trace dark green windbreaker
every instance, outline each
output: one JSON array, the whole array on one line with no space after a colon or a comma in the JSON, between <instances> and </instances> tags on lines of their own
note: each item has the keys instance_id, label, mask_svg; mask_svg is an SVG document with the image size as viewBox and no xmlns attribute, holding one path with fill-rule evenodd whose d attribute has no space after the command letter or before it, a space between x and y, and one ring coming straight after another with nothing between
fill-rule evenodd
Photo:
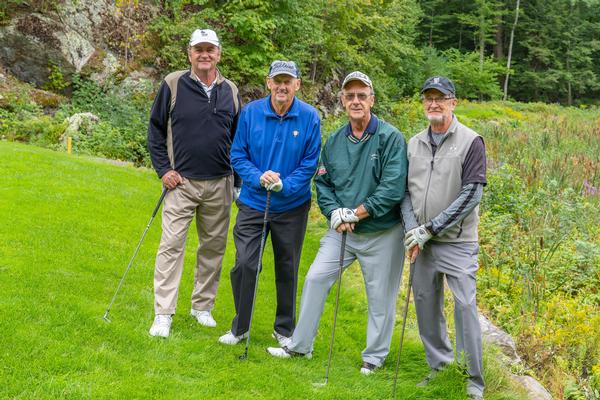
<instances>
[{"instance_id":1,"label":"dark green windbreaker","mask_svg":"<svg viewBox=\"0 0 600 400\"><path fill-rule=\"evenodd\" d=\"M401 222L400 205L405 192L407 173L406 141L398 129L383 120L379 120L375 131L367 141L352 141L347 135L347 124L341 127L329 137L321 153L321 160L315 180L318 203L322 213L328 218L333 210L340 207L356 208L362 203L371 216L357 223L355 233L362 233L383 231Z\"/></svg>"}]
</instances>

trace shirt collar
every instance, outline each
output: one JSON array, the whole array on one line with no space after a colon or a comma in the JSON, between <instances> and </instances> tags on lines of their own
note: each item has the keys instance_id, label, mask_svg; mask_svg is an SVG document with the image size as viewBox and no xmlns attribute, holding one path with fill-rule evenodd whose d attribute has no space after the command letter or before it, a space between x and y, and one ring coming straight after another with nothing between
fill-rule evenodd
<instances>
[{"instance_id":1,"label":"shirt collar","mask_svg":"<svg viewBox=\"0 0 600 400\"><path fill-rule=\"evenodd\" d=\"M213 81L210 85L206 85L205 83L201 81L199 77L195 74L193 70L190 70L190 75L191 79L197 82L202 85L203 88L209 89L213 88L218 81L219 79L219 72L217 69L215 78Z\"/></svg>"},{"instance_id":2,"label":"shirt collar","mask_svg":"<svg viewBox=\"0 0 600 400\"><path fill-rule=\"evenodd\" d=\"M294 97L292 103L290 107L285 114L281 116L276 112L271 103L271 95L268 95L265 99L267 103L265 113L266 111L267 116L277 118L297 117L299 115L298 106L298 101L296 97Z\"/></svg>"},{"instance_id":3,"label":"shirt collar","mask_svg":"<svg viewBox=\"0 0 600 400\"><path fill-rule=\"evenodd\" d=\"M379 124L378 119L375 114L371 113L371 117L369 122L363 133L363 137L366 135L374 135L376 132ZM346 127L346 136L353 136L351 124L349 122Z\"/></svg>"}]
</instances>

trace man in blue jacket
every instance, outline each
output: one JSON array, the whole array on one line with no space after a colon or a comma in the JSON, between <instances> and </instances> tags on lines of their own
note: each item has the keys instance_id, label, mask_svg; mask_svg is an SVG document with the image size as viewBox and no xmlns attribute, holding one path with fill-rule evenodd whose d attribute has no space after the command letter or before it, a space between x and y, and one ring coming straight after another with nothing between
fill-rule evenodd
<instances>
[{"instance_id":1,"label":"man in blue jacket","mask_svg":"<svg viewBox=\"0 0 600 400\"><path fill-rule=\"evenodd\" d=\"M236 311L230 330L218 339L220 343L234 345L247 337L251 315L266 199L268 190L272 192L268 217L267 234L271 233L271 240L274 254L277 297L277 306L273 337L282 344L286 343L295 328L295 316L298 267L306 228L311 198L310 182L316 170L321 145L320 122L316 109L294 96L300 87L300 73L295 63L290 61L274 61L270 67L267 84L271 94L265 98L251 102L241 112L231 154L233 168L243 181L241 193L237 202L238 212L234 233L234 241L236 248L236 263L230 274Z\"/></svg>"}]
</instances>

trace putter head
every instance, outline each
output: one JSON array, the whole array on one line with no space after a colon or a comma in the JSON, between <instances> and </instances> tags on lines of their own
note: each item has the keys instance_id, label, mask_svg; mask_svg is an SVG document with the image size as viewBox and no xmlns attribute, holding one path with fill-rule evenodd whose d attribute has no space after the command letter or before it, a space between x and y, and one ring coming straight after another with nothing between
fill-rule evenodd
<instances>
[{"instance_id":1,"label":"putter head","mask_svg":"<svg viewBox=\"0 0 600 400\"><path fill-rule=\"evenodd\" d=\"M105 322L110 323L111 323L111 320L109 319L108 312L106 312L102 318Z\"/></svg>"},{"instance_id":2,"label":"putter head","mask_svg":"<svg viewBox=\"0 0 600 400\"><path fill-rule=\"evenodd\" d=\"M246 361L247 359L247 353L245 353L241 355L240 354L239 359L241 361Z\"/></svg>"},{"instance_id":3,"label":"putter head","mask_svg":"<svg viewBox=\"0 0 600 400\"><path fill-rule=\"evenodd\" d=\"M323 381L325 382L314 382L313 381L312 386L317 388L326 386L328 384L328 380Z\"/></svg>"}]
</instances>

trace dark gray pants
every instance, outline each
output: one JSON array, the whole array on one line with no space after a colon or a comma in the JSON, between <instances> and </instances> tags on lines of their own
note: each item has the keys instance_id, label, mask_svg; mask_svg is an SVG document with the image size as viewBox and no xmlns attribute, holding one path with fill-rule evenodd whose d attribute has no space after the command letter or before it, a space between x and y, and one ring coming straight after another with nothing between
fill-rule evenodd
<instances>
[{"instance_id":1,"label":"dark gray pants","mask_svg":"<svg viewBox=\"0 0 600 400\"><path fill-rule=\"evenodd\" d=\"M429 367L433 369L439 369L452 362L454 358L453 349L447 334L444 312L444 275L453 295L455 304L454 310L457 360L458 364L466 368L469 376L467 380L467 393L482 395L484 390L482 359L482 339L476 303L476 273L478 269L478 262L477 258L479 246L476 242L454 243L446 243L429 241L417 258L415 264L413 282L415 304L420 336L423 342Z\"/></svg>"},{"instance_id":2,"label":"dark gray pants","mask_svg":"<svg viewBox=\"0 0 600 400\"><path fill-rule=\"evenodd\" d=\"M276 317L273 329L284 336L291 336L295 327L298 271L303 241L307 225L308 214L310 207L310 201L300 206L282 213L269 213L267 227L267 235L271 235L274 258L277 299ZM236 223L233 233L236 250L236 263L230 274L236 312L235 316L232 322L232 333L237 336L247 332L249 328L254 290L256 279L264 214L245 205L238 200L238 211Z\"/></svg>"}]
</instances>

